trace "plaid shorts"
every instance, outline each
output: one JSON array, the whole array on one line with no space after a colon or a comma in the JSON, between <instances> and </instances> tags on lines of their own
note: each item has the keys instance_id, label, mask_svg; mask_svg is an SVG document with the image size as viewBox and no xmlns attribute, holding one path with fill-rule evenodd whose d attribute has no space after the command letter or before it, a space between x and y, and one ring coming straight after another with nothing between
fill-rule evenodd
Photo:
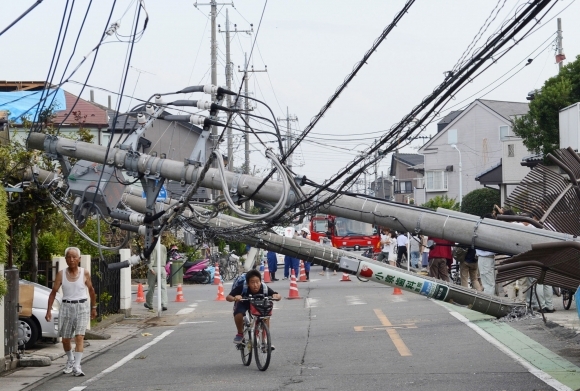
<instances>
[{"instance_id":1,"label":"plaid shorts","mask_svg":"<svg viewBox=\"0 0 580 391\"><path fill-rule=\"evenodd\" d=\"M79 303L63 303L61 305L59 315L59 336L67 339L72 338L76 335L84 335L90 318L89 302Z\"/></svg>"}]
</instances>

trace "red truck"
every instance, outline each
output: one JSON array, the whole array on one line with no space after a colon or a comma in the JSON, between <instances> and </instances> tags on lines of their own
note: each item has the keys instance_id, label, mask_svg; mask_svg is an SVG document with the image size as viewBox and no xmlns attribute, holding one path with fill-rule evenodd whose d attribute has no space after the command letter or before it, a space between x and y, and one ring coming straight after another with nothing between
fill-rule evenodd
<instances>
[{"instance_id":1,"label":"red truck","mask_svg":"<svg viewBox=\"0 0 580 391\"><path fill-rule=\"evenodd\" d=\"M380 252L380 234L374 230L371 224L339 217L328 215L318 214L311 218L310 225L311 239L320 243L321 238L326 237L330 239L333 247L351 251L363 251L372 248L373 252Z\"/></svg>"}]
</instances>

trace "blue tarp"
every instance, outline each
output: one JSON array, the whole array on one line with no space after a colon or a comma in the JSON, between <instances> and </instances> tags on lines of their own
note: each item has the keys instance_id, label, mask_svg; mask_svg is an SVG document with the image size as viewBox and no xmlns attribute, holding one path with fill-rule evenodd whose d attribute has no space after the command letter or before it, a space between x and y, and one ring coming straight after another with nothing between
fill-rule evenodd
<instances>
[{"instance_id":1,"label":"blue tarp","mask_svg":"<svg viewBox=\"0 0 580 391\"><path fill-rule=\"evenodd\" d=\"M22 124L22 116L26 116L31 120L36 120L37 111L39 106L41 106L41 110L46 108L52 103L55 111L65 110L66 106L65 95L63 89L51 89L48 93L48 99L46 90L36 91L26 91L4 92L0 92L0 110L6 110L10 112L9 119L18 124ZM46 98L39 105L41 97Z\"/></svg>"}]
</instances>

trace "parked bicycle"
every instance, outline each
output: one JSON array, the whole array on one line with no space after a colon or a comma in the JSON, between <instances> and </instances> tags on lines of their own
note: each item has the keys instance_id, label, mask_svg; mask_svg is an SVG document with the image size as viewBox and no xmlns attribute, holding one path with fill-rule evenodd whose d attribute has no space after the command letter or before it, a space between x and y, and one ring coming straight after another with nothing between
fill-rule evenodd
<instances>
[{"instance_id":1,"label":"parked bicycle","mask_svg":"<svg viewBox=\"0 0 580 391\"><path fill-rule=\"evenodd\" d=\"M275 299L262 295L255 295L241 300L250 302L250 310L244 317L244 338L241 343L237 345L237 349L241 352L242 363L246 366L251 365L252 354L254 354L257 367L261 371L267 370L270 362L272 349L271 336L266 320L272 315L273 303Z\"/></svg>"},{"instance_id":2,"label":"parked bicycle","mask_svg":"<svg viewBox=\"0 0 580 391\"><path fill-rule=\"evenodd\" d=\"M212 266L219 265L220 275L223 281L229 281L234 279L240 275L239 263L239 259L236 254L235 250L228 252L224 255L219 253L211 254L210 258Z\"/></svg>"},{"instance_id":3,"label":"parked bicycle","mask_svg":"<svg viewBox=\"0 0 580 391\"><path fill-rule=\"evenodd\" d=\"M570 307L575 294L576 290L572 290L564 288L561 288L561 295L563 302L563 306L565 310L568 310Z\"/></svg>"}]
</instances>

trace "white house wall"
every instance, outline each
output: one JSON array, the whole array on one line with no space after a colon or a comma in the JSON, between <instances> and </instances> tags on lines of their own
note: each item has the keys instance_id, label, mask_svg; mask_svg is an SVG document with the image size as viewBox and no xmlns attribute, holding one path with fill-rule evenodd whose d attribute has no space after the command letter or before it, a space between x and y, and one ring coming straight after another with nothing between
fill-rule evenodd
<instances>
[{"instance_id":1,"label":"white house wall","mask_svg":"<svg viewBox=\"0 0 580 391\"><path fill-rule=\"evenodd\" d=\"M479 103L475 103L468 111L461 115L444 130L440 132L427 148L421 151L425 154L425 172L435 170L445 170L447 166L453 165L453 171L448 173L448 190L440 192L426 192L427 201L437 196L447 195L458 200L459 196L459 153L448 144L448 137L447 133L449 129L457 129L457 148L461 151L462 165L462 195L464 196L472 191L484 187L475 179L476 175L498 163L502 156L502 144L499 133L499 126L508 125L507 121Z\"/></svg>"}]
</instances>

